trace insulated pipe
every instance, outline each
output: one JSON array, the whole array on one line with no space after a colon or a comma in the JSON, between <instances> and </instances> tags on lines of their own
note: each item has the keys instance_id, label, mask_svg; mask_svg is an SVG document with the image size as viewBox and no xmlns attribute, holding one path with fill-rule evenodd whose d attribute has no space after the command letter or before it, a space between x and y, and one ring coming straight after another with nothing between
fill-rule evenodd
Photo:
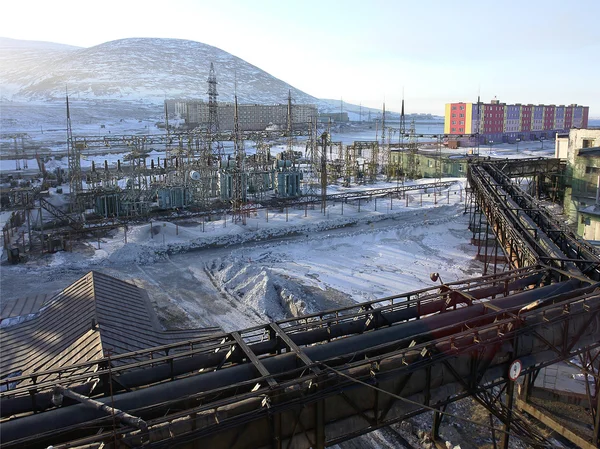
<instances>
[{"instance_id":1,"label":"insulated pipe","mask_svg":"<svg viewBox=\"0 0 600 449\"><path fill-rule=\"evenodd\" d=\"M142 368L126 372L115 377L119 382L114 386L115 390L121 389L121 385L128 388L133 388L158 382L187 373L219 365L225 359L226 351L220 351L179 359L174 359L172 365L163 364L153 368ZM363 332L366 322L366 318L337 324L323 328L289 334L290 338L299 346L303 346L334 338ZM382 312L382 323L396 323L439 312L442 302L437 301L424 304L418 309L413 307L390 312ZM5 399L0 402L0 416L6 417L31 411L31 398L27 396ZM468 293L476 299L480 299L503 293L507 287L501 282L499 285L473 290ZM508 291L520 290L528 286L538 284L544 275L539 273L518 280L508 285ZM249 346L255 354L260 355L275 352L278 342L274 339ZM527 301L526 305L539 297L546 297L561 284L554 284L545 287L530 290L513 296L519 296L525 293L536 298ZM52 407L51 393L43 393L36 395L37 411ZM474 311L478 316L484 312L481 307ZM230 360L235 361L241 361L234 356ZM491 301L495 303L499 299ZM459 322L458 318L453 322Z\"/></svg>"},{"instance_id":2,"label":"insulated pipe","mask_svg":"<svg viewBox=\"0 0 600 449\"><path fill-rule=\"evenodd\" d=\"M168 365L162 365L153 369L143 369L127 372L118 377L120 384L130 387L148 384L170 378L172 373L176 376L206 367L217 366L225 357L225 352L211 353L173 361L173 372ZM363 318L355 321L345 322L322 328L288 334L297 346L303 346L347 335L363 332L367 319ZM439 312L442 305L441 300L421 305L420 310L415 307L389 312L382 312L382 323L396 323ZM480 299L504 293L506 287L503 283L499 285L475 290L468 293L476 299ZM531 285L535 285L542 280L543 274L536 274L516 281L508 285L508 291L519 290ZM277 341L270 340L249 346L256 355L271 353L277 349ZM541 290L548 288L553 291L558 284L554 284L549 286L531 290L539 293L529 293L535 295L546 296ZM480 308L478 313L483 312Z\"/></svg>"},{"instance_id":3,"label":"insulated pipe","mask_svg":"<svg viewBox=\"0 0 600 449\"><path fill-rule=\"evenodd\" d=\"M35 395L35 402L36 406L33 410L32 403L32 399L29 395L3 399L0 402L0 417L7 417L32 411L37 412L43 411L54 406L52 399L53 393L51 392L42 392ZM99 381L95 380L94 381L72 387L71 390L86 396L90 394Z\"/></svg>"},{"instance_id":4,"label":"insulated pipe","mask_svg":"<svg viewBox=\"0 0 600 449\"><path fill-rule=\"evenodd\" d=\"M430 334L432 338L439 338L453 333L465 321L482 315L485 310L484 304L477 304L472 306L412 321L360 335L355 335L325 344L303 348L303 352L314 362L347 355L379 345L404 339L421 334ZM244 363L225 369L185 378L114 396L114 407L124 410L133 410L211 390L253 379L257 376L254 364ZM49 432L58 428L74 426L94 419L103 418L105 414L81 405L74 405L2 423L2 439L4 443L28 437L33 429L38 433ZM565 282L526 291L512 296L491 301L496 306L503 309L520 308L529 303L541 298L571 292L574 297L582 292L573 291L580 284L578 280L573 279ZM296 353L290 352L260 360L269 373L276 374L292 370L298 366ZM98 402L107 403L111 398L102 398ZM456 324L454 329L441 329Z\"/></svg>"}]
</instances>

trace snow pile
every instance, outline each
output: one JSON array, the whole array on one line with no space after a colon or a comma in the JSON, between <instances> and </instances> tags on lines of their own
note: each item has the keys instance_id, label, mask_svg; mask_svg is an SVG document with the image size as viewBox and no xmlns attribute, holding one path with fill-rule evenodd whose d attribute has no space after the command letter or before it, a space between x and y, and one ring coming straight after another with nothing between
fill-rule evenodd
<instances>
[{"instance_id":1,"label":"snow pile","mask_svg":"<svg viewBox=\"0 0 600 449\"><path fill-rule=\"evenodd\" d=\"M166 255L166 251L162 248L156 248L151 246L143 245L136 243L129 243L111 253L105 252L108 256L107 259L110 263L123 265L134 264L146 265L157 262L164 259ZM99 257L95 258L99 263L103 260Z\"/></svg>"},{"instance_id":2,"label":"snow pile","mask_svg":"<svg viewBox=\"0 0 600 449\"><path fill-rule=\"evenodd\" d=\"M277 320L293 316L295 317L316 311L307 309L307 304L301 299L297 287L291 282L276 274L270 269L260 265L251 264L251 261L238 258L228 263L221 260L213 260L211 272L223 290L244 304L270 320Z\"/></svg>"},{"instance_id":3,"label":"snow pile","mask_svg":"<svg viewBox=\"0 0 600 449\"><path fill-rule=\"evenodd\" d=\"M572 374L572 378L577 381L585 383L586 381L589 383L594 383L594 379L593 376L584 374L582 373L574 373L576 374Z\"/></svg>"},{"instance_id":4,"label":"snow pile","mask_svg":"<svg viewBox=\"0 0 600 449\"><path fill-rule=\"evenodd\" d=\"M430 286L429 273L438 271L445 282L476 275L481 269L480 263L474 260L476 249L467 243L470 234L466 227L469 218L462 214L462 206L442 206L435 210L404 211L387 220L362 220L354 226L311 232L302 237L253 244L248 247L238 246L228 251L228 258L215 259L210 266L211 273L225 292L237 301L272 319L295 316L346 305L349 300L360 302Z\"/></svg>"}]
</instances>

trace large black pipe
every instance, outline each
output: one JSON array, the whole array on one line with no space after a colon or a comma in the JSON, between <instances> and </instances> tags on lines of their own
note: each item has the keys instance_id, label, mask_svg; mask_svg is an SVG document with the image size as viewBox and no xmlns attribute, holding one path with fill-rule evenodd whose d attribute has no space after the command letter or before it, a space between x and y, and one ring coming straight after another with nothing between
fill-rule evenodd
<instances>
[{"instance_id":1,"label":"large black pipe","mask_svg":"<svg viewBox=\"0 0 600 449\"><path fill-rule=\"evenodd\" d=\"M423 334L431 334L431 339L444 337L457 331L463 322L481 316L486 308L482 303L459 309L367 333L352 336L325 344L307 347L302 350L311 360L316 362L351 354L384 344ZM252 364L239 364L226 369L206 373L115 396L112 405L122 410L131 411L168 401L250 380L256 377L256 370ZM81 405L75 405L5 422L2 426L2 439L4 443L24 438L30 435L33 428L37 434L84 423L91 420L105 417L102 413ZM575 290L581 283L575 279L564 282L530 290L504 298L495 299L491 301L497 307L508 310L518 309L534 301L569 292L577 296ZM269 373L276 374L292 370L298 365L295 353L286 353L281 355L260 359ZM99 402L110 402L111 398L103 398Z\"/></svg>"},{"instance_id":2,"label":"large black pipe","mask_svg":"<svg viewBox=\"0 0 600 449\"><path fill-rule=\"evenodd\" d=\"M224 350L216 353L204 354L183 359L174 360L172 371L170 366L165 364L153 369L143 369L127 372L118 377L119 383L130 388L158 382L169 378L173 375L177 376L183 374L219 365L226 355ZM334 324L330 326L288 334L297 346L304 346L352 334L362 333L368 318L361 319ZM381 323L396 323L439 312L442 305L442 300L423 304L420 308L414 307L382 313ZM468 292L473 298L480 299L503 293L507 287L503 284L479 289ZM539 273L516 281L510 284L508 290L511 291L520 290L529 286L538 284L544 275ZM272 353L277 349L277 341L269 340L249 346L256 355ZM548 291L558 287L551 285ZM544 295L541 290L537 289L538 293ZM478 313L481 314L481 308Z\"/></svg>"},{"instance_id":3,"label":"large black pipe","mask_svg":"<svg viewBox=\"0 0 600 449\"><path fill-rule=\"evenodd\" d=\"M225 351L200 354L195 356L173 360L172 366L164 364L151 368L142 368L124 373L115 377L119 382L113 386L114 392L121 391L125 387L130 389L159 382L177 376L202 369L217 366L223 361L226 355ZM294 333L288 336L299 346L303 346L347 335L362 333L368 318L362 318L357 320L333 324L327 327ZM434 301L423 304L418 308L414 307L393 311L383 311L380 326L396 323L439 312L443 301ZM6 417L26 413L32 410L32 402L29 396L3 399L0 403L0 417ZM486 298L504 293L507 287L503 282L498 285L480 288L469 291L469 295L476 299ZM538 273L517 280L508 285L508 291L521 290L529 286L538 284L543 277L543 273ZM252 351L257 355L261 355L275 352L277 348L277 340L269 340L251 345ZM42 411L53 407L51 399L51 393L41 393L36 396L36 411ZM235 357L230 357L232 362L241 361ZM376 322L371 324L376 327Z\"/></svg>"}]
</instances>

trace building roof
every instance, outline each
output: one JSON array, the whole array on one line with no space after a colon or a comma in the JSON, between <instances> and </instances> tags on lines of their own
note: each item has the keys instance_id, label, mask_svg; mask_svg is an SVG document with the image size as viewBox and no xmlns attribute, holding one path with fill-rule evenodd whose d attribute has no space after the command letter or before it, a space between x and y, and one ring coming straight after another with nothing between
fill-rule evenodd
<instances>
[{"instance_id":1,"label":"building roof","mask_svg":"<svg viewBox=\"0 0 600 449\"><path fill-rule=\"evenodd\" d=\"M580 211L578 212L582 213L595 216L600 217L600 206L594 204L578 210Z\"/></svg>"},{"instance_id":2,"label":"building roof","mask_svg":"<svg viewBox=\"0 0 600 449\"><path fill-rule=\"evenodd\" d=\"M221 330L217 328L196 329L185 331L167 331L163 330L144 290L129 283L98 272L92 271L49 299L42 300L38 297L19 300L10 306L3 306L0 327L0 378L10 375L23 375L95 360L111 354L116 355L205 336ZM132 362L131 358L120 363ZM26 315L15 315L25 311Z\"/></svg>"},{"instance_id":3,"label":"building roof","mask_svg":"<svg viewBox=\"0 0 600 449\"><path fill-rule=\"evenodd\" d=\"M597 147L593 147L583 148L579 150L578 155L586 157L587 156L596 156L600 155L600 146L595 146Z\"/></svg>"},{"instance_id":4,"label":"building roof","mask_svg":"<svg viewBox=\"0 0 600 449\"><path fill-rule=\"evenodd\" d=\"M13 317L24 316L38 312L48 298L48 295L43 293L15 300L9 301L4 300L0 306L0 321L4 319Z\"/></svg>"}]
</instances>

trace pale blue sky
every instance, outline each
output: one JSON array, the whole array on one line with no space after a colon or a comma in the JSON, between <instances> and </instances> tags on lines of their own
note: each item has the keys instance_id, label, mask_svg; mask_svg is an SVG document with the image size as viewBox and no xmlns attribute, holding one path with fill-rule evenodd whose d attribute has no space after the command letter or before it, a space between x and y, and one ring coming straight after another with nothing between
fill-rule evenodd
<instances>
[{"instance_id":1,"label":"pale blue sky","mask_svg":"<svg viewBox=\"0 0 600 449\"><path fill-rule=\"evenodd\" d=\"M379 108L385 99L387 109L399 110L403 86L408 112L429 112L442 115L446 101L476 101L478 90L485 101L495 97L506 102L567 104L574 103L590 105L590 116L600 117L600 0L559 1L469 0L442 1L324 0L195 0L106 0L101 2L46 0L40 1L3 2L0 35L11 38L49 41L87 47L112 40L131 37L156 37L188 39L216 46L249 62L296 87L319 98L332 98Z\"/></svg>"}]
</instances>

